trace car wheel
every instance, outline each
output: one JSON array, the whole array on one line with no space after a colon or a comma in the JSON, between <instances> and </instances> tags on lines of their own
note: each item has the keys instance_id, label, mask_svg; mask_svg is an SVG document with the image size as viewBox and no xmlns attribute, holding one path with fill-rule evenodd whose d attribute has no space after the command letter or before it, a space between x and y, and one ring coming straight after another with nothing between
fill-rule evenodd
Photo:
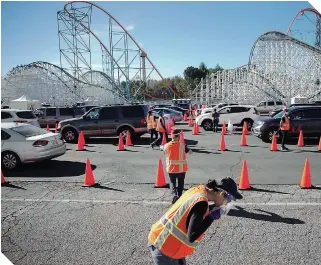
<instances>
[{"instance_id":1,"label":"car wheel","mask_svg":"<svg viewBox=\"0 0 321 265\"><path fill-rule=\"evenodd\" d=\"M2 168L5 170L11 171L17 169L20 165L21 164L20 159L16 153L7 151L2 153Z\"/></svg>"},{"instance_id":2,"label":"car wheel","mask_svg":"<svg viewBox=\"0 0 321 265\"><path fill-rule=\"evenodd\" d=\"M78 133L75 129L71 128L65 128L63 131L63 139L68 143L74 143L78 141Z\"/></svg>"},{"instance_id":3,"label":"car wheel","mask_svg":"<svg viewBox=\"0 0 321 265\"><path fill-rule=\"evenodd\" d=\"M213 126L213 122L210 120L205 120L204 122L203 120L202 126L205 131L209 131L212 130Z\"/></svg>"},{"instance_id":4,"label":"car wheel","mask_svg":"<svg viewBox=\"0 0 321 265\"><path fill-rule=\"evenodd\" d=\"M247 123L248 131L252 131L251 130L253 126L254 121L251 119L244 119L241 124L243 129L244 122L246 122Z\"/></svg>"},{"instance_id":5,"label":"car wheel","mask_svg":"<svg viewBox=\"0 0 321 265\"><path fill-rule=\"evenodd\" d=\"M263 135L262 140L267 143L271 143L272 141L273 136L275 133L276 137L278 143L280 139L280 135L279 130L278 128L272 128L274 129L270 129L268 132Z\"/></svg>"},{"instance_id":6,"label":"car wheel","mask_svg":"<svg viewBox=\"0 0 321 265\"><path fill-rule=\"evenodd\" d=\"M123 127L119 129L117 135L119 135L117 136L122 135L123 140L125 141L127 136L127 132L129 131L131 136L131 139L133 139L137 137L133 129L129 127Z\"/></svg>"}]
</instances>

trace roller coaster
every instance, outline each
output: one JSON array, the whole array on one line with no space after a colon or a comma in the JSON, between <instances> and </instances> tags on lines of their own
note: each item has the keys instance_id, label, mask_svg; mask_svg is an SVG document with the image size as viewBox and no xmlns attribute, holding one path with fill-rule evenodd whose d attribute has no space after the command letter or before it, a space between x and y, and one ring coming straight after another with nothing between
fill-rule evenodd
<instances>
[{"instance_id":1,"label":"roller coaster","mask_svg":"<svg viewBox=\"0 0 321 265\"><path fill-rule=\"evenodd\" d=\"M73 1L66 4L63 10L57 12L57 17L60 59L59 66L48 62L35 62L25 65L16 66L5 76L1 80L2 101L6 103L23 95L44 102L56 105L69 105L81 101L90 100L100 104L122 103L136 101L158 100L180 98L179 94L168 84L142 48L125 27L120 24L111 14L96 4L86 1ZM291 23L287 33L273 31L265 33L258 38L254 44L250 53L248 64L244 67L221 71L206 77L195 88L191 95L195 101L208 104L219 101L233 101L251 103L261 100L272 99L284 99L297 95L306 96L310 99L320 98L321 94L321 38L320 13L313 9L309 8L299 11ZM314 35L316 41L312 44L295 36L294 25L298 17L308 13L315 15L316 19ZM104 37L94 30L93 15L94 10L106 19L106 30ZM99 45L101 61L98 69L93 66L93 44ZM165 80L160 88L160 80Z\"/></svg>"},{"instance_id":2,"label":"roller coaster","mask_svg":"<svg viewBox=\"0 0 321 265\"><path fill-rule=\"evenodd\" d=\"M248 63L245 67L239 67L235 69L223 70L207 76L197 85L192 94L193 99L198 102L209 104L213 104L220 101L253 104L263 100L282 100L288 103L291 98L297 96L302 96L307 97L310 101L320 99L321 95L321 28L320 24L321 18L320 13L314 9L307 8L299 11L290 24L287 34L276 31L267 32L261 35L255 42L251 50ZM298 17L306 14L307 12L312 13L316 18L313 43L308 43L295 36L293 26Z\"/></svg>"}]
</instances>

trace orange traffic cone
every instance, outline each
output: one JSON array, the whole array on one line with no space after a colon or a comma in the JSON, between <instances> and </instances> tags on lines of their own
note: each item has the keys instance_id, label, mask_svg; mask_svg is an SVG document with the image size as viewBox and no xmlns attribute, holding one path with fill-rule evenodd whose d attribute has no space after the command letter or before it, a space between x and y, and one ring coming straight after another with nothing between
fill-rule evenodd
<instances>
[{"instance_id":1,"label":"orange traffic cone","mask_svg":"<svg viewBox=\"0 0 321 265\"><path fill-rule=\"evenodd\" d=\"M246 121L244 121L243 128L243 134L244 132L247 136L248 132L248 126Z\"/></svg>"},{"instance_id":2,"label":"orange traffic cone","mask_svg":"<svg viewBox=\"0 0 321 265\"><path fill-rule=\"evenodd\" d=\"M303 147L304 145L303 131L301 129L300 132L298 143L297 145L300 147Z\"/></svg>"},{"instance_id":3,"label":"orange traffic cone","mask_svg":"<svg viewBox=\"0 0 321 265\"><path fill-rule=\"evenodd\" d=\"M226 147L225 143L224 134L222 134L221 137L221 139L219 151L226 151L227 150Z\"/></svg>"},{"instance_id":4,"label":"orange traffic cone","mask_svg":"<svg viewBox=\"0 0 321 265\"><path fill-rule=\"evenodd\" d=\"M189 120L188 126L190 127L193 127L193 119L190 115Z\"/></svg>"},{"instance_id":5,"label":"orange traffic cone","mask_svg":"<svg viewBox=\"0 0 321 265\"><path fill-rule=\"evenodd\" d=\"M165 133L163 133L162 141L161 146L163 146L167 143Z\"/></svg>"},{"instance_id":6,"label":"orange traffic cone","mask_svg":"<svg viewBox=\"0 0 321 265\"><path fill-rule=\"evenodd\" d=\"M4 176L2 172L2 169L1 172L1 184L5 184L6 182Z\"/></svg>"},{"instance_id":7,"label":"orange traffic cone","mask_svg":"<svg viewBox=\"0 0 321 265\"><path fill-rule=\"evenodd\" d=\"M49 125L47 123L46 130L46 131L50 131Z\"/></svg>"},{"instance_id":8,"label":"orange traffic cone","mask_svg":"<svg viewBox=\"0 0 321 265\"><path fill-rule=\"evenodd\" d=\"M321 153L321 135L320 137L318 149L318 151L320 151Z\"/></svg>"},{"instance_id":9,"label":"orange traffic cone","mask_svg":"<svg viewBox=\"0 0 321 265\"><path fill-rule=\"evenodd\" d=\"M222 134L225 135L227 131L226 129L225 120L223 123L222 130Z\"/></svg>"},{"instance_id":10,"label":"orange traffic cone","mask_svg":"<svg viewBox=\"0 0 321 265\"><path fill-rule=\"evenodd\" d=\"M169 123L167 123L166 126L166 128L169 134L172 132L171 124Z\"/></svg>"},{"instance_id":11,"label":"orange traffic cone","mask_svg":"<svg viewBox=\"0 0 321 265\"><path fill-rule=\"evenodd\" d=\"M311 175L310 170L308 157L305 162L305 163L302 175L300 186L302 188L311 188L312 186L311 179Z\"/></svg>"},{"instance_id":12,"label":"orange traffic cone","mask_svg":"<svg viewBox=\"0 0 321 265\"><path fill-rule=\"evenodd\" d=\"M185 143L185 141L183 131L181 131L180 134L179 142L183 143L184 145Z\"/></svg>"},{"instance_id":13,"label":"orange traffic cone","mask_svg":"<svg viewBox=\"0 0 321 265\"><path fill-rule=\"evenodd\" d=\"M156 182L154 187L157 188L163 188L168 186L168 184L166 182L164 173L163 166L161 158L160 158L158 162L158 166L156 178Z\"/></svg>"},{"instance_id":14,"label":"orange traffic cone","mask_svg":"<svg viewBox=\"0 0 321 265\"><path fill-rule=\"evenodd\" d=\"M241 139L241 146L247 146L246 137L246 133L243 131Z\"/></svg>"},{"instance_id":15,"label":"orange traffic cone","mask_svg":"<svg viewBox=\"0 0 321 265\"><path fill-rule=\"evenodd\" d=\"M89 159L87 159L86 164L86 169L85 174L84 185L82 186L87 187L94 186L96 184L94 178L91 165Z\"/></svg>"},{"instance_id":16,"label":"orange traffic cone","mask_svg":"<svg viewBox=\"0 0 321 265\"><path fill-rule=\"evenodd\" d=\"M201 133L200 132L200 128L198 123L196 123L197 134Z\"/></svg>"},{"instance_id":17,"label":"orange traffic cone","mask_svg":"<svg viewBox=\"0 0 321 265\"><path fill-rule=\"evenodd\" d=\"M83 131L81 131L78 138L78 147L77 151L82 151L86 150L84 148L85 144L84 139Z\"/></svg>"},{"instance_id":18,"label":"orange traffic cone","mask_svg":"<svg viewBox=\"0 0 321 265\"><path fill-rule=\"evenodd\" d=\"M187 118L187 114L185 112L183 120L185 121L189 120Z\"/></svg>"},{"instance_id":19,"label":"orange traffic cone","mask_svg":"<svg viewBox=\"0 0 321 265\"><path fill-rule=\"evenodd\" d=\"M197 127L196 123L194 123L193 130L192 134L195 135L197 135Z\"/></svg>"},{"instance_id":20,"label":"orange traffic cone","mask_svg":"<svg viewBox=\"0 0 321 265\"><path fill-rule=\"evenodd\" d=\"M247 164L246 160L243 161L243 162L241 174L240 178L239 187L240 190L250 189L251 188L250 186L248 173Z\"/></svg>"},{"instance_id":21,"label":"orange traffic cone","mask_svg":"<svg viewBox=\"0 0 321 265\"><path fill-rule=\"evenodd\" d=\"M118 148L117 151L124 151L125 149L122 136L120 133L119 138Z\"/></svg>"},{"instance_id":22,"label":"orange traffic cone","mask_svg":"<svg viewBox=\"0 0 321 265\"><path fill-rule=\"evenodd\" d=\"M126 139L126 146L133 146L131 139L130 131L128 129Z\"/></svg>"},{"instance_id":23,"label":"orange traffic cone","mask_svg":"<svg viewBox=\"0 0 321 265\"><path fill-rule=\"evenodd\" d=\"M55 123L55 133L59 132L58 131L58 123Z\"/></svg>"},{"instance_id":24,"label":"orange traffic cone","mask_svg":"<svg viewBox=\"0 0 321 265\"><path fill-rule=\"evenodd\" d=\"M277 135L273 134L271 146L270 151L278 151L277 145L277 141L276 136Z\"/></svg>"}]
</instances>

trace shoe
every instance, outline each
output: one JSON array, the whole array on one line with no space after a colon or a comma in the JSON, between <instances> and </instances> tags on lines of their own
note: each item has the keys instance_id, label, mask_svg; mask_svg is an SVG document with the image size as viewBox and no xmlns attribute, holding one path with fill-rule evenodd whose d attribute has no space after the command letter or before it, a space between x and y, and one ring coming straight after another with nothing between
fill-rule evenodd
<instances>
[{"instance_id":1,"label":"shoe","mask_svg":"<svg viewBox=\"0 0 321 265\"><path fill-rule=\"evenodd\" d=\"M172 204L175 204L176 202L179 198L179 197L175 195L172 200Z\"/></svg>"}]
</instances>

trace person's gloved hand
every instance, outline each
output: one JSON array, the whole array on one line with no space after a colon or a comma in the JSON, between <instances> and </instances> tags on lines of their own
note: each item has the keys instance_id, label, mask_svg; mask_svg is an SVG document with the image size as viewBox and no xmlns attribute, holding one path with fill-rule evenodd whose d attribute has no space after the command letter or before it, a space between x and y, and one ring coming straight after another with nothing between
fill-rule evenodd
<instances>
[{"instance_id":1,"label":"person's gloved hand","mask_svg":"<svg viewBox=\"0 0 321 265\"><path fill-rule=\"evenodd\" d=\"M213 219L213 220L217 220L220 219L221 215L221 210L220 209L216 209L212 211L211 210L210 215Z\"/></svg>"}]
</instances>

